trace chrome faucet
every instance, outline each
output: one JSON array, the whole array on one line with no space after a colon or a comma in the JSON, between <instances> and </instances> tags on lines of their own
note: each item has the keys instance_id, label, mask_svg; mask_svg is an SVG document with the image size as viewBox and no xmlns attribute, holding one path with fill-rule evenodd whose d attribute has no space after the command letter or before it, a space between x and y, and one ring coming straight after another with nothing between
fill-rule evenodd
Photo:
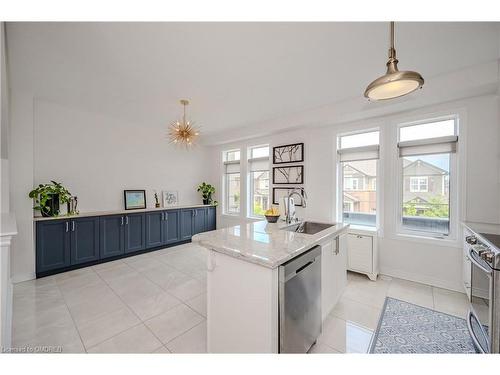
<instances>
[{"instance_id":1,"label":"chrome faucet","mask_svg":"<svg viewBox=\"0 0 500 375\"><path fill-rule=\"evenodd\" d=\"M301 188L295 188L288 194L287 199L287 207L285 220L288 225L292 222L293 217L295 214L295 212L293 216L290 215L290 199L293 195L297 195L301 198L302 202L302 203L301 207L306 208L307 204L307 195L305 189Z\"/></svg>"}]
</instances>

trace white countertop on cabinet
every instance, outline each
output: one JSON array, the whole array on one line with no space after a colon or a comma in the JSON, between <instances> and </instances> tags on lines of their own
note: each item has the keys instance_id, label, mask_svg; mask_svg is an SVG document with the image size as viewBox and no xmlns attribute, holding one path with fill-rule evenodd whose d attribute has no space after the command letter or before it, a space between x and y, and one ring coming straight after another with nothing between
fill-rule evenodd
<instances>
[{"instance_id":1,"label":"white countertop on cabinet","mask_svg":"<svg viewBox=\"0 0 500 375\"><path fill-rule=\"evenodd\" d=\"M104 211L84 212L74 215L63 215L52 217L41 217L43 216L34 217L34 221L58 220L65 219L74 219L82 217L101 216L129 214L158 211L193 208L211 207L215 205L206 205L201 204L197 205L182 205L176 206L155 208L137 209L126 210Z\"/></svg>"},{"instance_id":2,"label":"white countertop on cabinet","mask_svg":"<svg viewBox=\"0 0 500 375\"><path fill-rule=\"evenodd\" d=\"M276 268L280 265L317 245L346 231L350 225L339 223L313 235L284 230L289 225L284 222L268 223L265 220L251 223L243 222L239 225L198 234L192 237L192 241L198 243L205 248L269 268Z\"/></svg>"}]
</instances>

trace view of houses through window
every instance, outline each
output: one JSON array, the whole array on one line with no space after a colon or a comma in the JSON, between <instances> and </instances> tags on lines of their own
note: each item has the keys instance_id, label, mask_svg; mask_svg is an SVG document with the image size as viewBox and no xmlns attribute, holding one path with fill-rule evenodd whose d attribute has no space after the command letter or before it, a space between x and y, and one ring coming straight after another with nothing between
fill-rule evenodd
<instances>
[{"instance_id":1,"label":"view of houses through window","mask_svg":"<svg viewBox=\"0 0 500 375\"><path fill-rule=\"evenodd\" d=\"M240 183L240 150L230 150L223 153L225 170L224 179L224 212L228 214L236 214L240 212L240 194L241 190Z\"/></svg>"},{"instance_id":2,"label":"view of houses through window","mask_svg":"<svg viewBox=\"0 0 500 375\"><path fill-rule=\"evenodd\" d=\"M342 182L342 220L347 223L366 226L376 226L377 196L376 188L377 170L377 166L379 154L379 131L367 132L343 136L339 137L339 151L341 164Z\"/></svg>"},{"instance_id":3,"label":"view of houses through window","mask_svg":"<svg viewBox=\"0 0 500 375\"><path fill-rule=\"evenodd\" d=\"M443 120L403 127L400 128L400 141L398 145L401 159L402 177L402 215L401 222L403 229L415 231L448 235L450 230L450 167L452 154L455 150L455 145L457 141L455 119Z\"/></svg>"},{"instance_id":4,"label":"view of houses through window","mask_svg":"<svg viewBox=\"0 0 500 375\"><path fill-rule=\"evenodd\" d=\"M270 175L269 168L269 148L268 144L263 146L257 146L249 149L249 164L250 176L249 180L250 184L249 190L250 216L263 216L266 210L270 208L269 187L269 179Z\"/></svg>"}]
</instances>

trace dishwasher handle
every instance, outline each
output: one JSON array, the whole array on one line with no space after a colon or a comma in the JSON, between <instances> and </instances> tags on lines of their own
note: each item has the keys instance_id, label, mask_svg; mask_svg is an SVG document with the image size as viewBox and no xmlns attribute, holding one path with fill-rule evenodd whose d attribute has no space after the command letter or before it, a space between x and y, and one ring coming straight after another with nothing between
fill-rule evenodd
<instances>
[{"instance_id":1,"label":"dishwasher handle","mask_svg":"<svg viewBox=\"0 0 500 375\"><path fill-rule=\"evenodd\" d=\"M295 274L298 274L303 270L308 267L312 264L313 264L315 260L312 260L310 261L296 270Z\"/></svg>"}]
</instances>

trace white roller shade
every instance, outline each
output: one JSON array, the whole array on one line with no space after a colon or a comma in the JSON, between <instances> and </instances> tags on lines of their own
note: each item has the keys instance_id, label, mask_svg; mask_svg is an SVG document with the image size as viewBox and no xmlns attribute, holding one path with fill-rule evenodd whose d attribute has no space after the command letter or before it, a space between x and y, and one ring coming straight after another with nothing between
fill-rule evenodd
<instances>
[{"instance_id":1,"label":"white roller shade","mask_svg":"<svg viewBox=\"0 0 500 375\"><path fill-rule=\"evenodd\" d=\"M225 173L239 173L240 171L240 161L227 161L229 162L224 162L225 168Z\"/></svg>"},{"instance_id":2,"label":"white roller shade","mask_svg":"<svg viewBox=\"0 0 500 375\"><path fill-rule=\"evenodd\" d=\"M340 157L340 161L345 162L351 161L368 160L379 159L379 145L371 145L369 146L357 147L341 149L337 150Z\"/></svg>"},{"instance_id":3,"label":"white roller shade","mask_svg":"<svg viewBox=\"0 0 500 375\"><path fill-rule=\"evenodd\" d=\"M446 136L429 139L426 139L410 141L398 142L399 154L400 157L407 156L419 155L434 154L451 153L456 152L456 149L458 141L458 136Z\"/></svg>"},{"instance_id":4,"label":"white roller shade","mask_svg":"<svg viewBox=\"0 0 500 375\"><path fill-rule=\"evenodd\" d=\"M249 164L249 167L250 171L262 171L269 170L269 158L267 157L262 157L260 158L256 158L250 159L248 160Z\"/></svg>"}]
</instances>

